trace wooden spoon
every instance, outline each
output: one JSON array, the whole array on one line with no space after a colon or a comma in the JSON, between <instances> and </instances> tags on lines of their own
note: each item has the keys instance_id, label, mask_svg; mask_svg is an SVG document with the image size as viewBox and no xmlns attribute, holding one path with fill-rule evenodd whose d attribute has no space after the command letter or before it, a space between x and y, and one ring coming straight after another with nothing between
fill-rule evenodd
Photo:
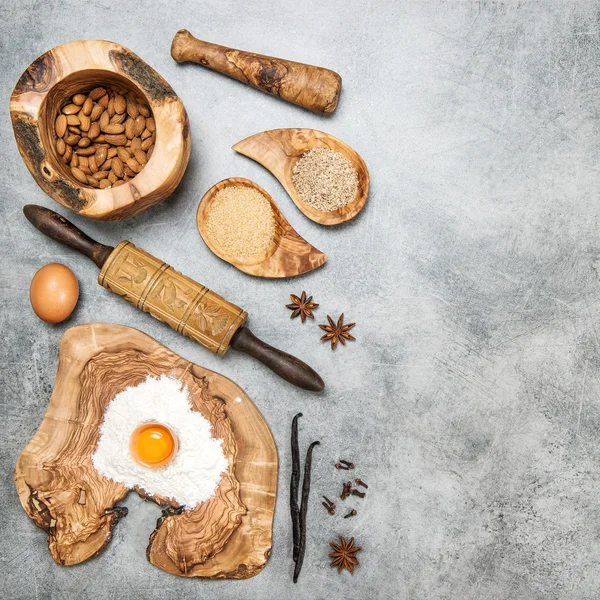
<instances>
[{"instance_id":1,"label":"wooden spoon","mask_svg":"<svg viewBox=\"0 0 600 600\"><path fill-rule=\"evenodd\" d=\"M279 278L295 276L312 270L324 264L327 259L326 255L308 243L292 228L268 193L253 181L243 178L228 178L217 183L206 192L200 201L197 213L197 226L204 241L213 253L242 271L251 275L270 278ZM262 254L247 260L242 260L224 251L211 237L207 230L207 217L216 194L223 189L232 186L246 186L257 190L267 198L271 205L276 221L276 234L271 246Z\"/></svg>"},{"instance_id":2,"label":"wooden spoon","mask_svg":"<svg viewBox=\"0 0 600 600\"><path fill-rule=\"evenodd\" d=\"M266 131L249 137L239 142L232 147L235 151L255 160L271 172L280 182L302 213L314 222L325 225L335 225L349 220L356 216L363 208L367 199L370 181L368 169L360 155L345 143L331 135L314 129L298 128L289 128ZM312 148L326 148L339 152L350 160L358 175L358 191L355 199L347 205L339 209L330 212L318 210L306 203L298 194L292 182L293 169L302 154Z\"/></svg>"}]
</instances>

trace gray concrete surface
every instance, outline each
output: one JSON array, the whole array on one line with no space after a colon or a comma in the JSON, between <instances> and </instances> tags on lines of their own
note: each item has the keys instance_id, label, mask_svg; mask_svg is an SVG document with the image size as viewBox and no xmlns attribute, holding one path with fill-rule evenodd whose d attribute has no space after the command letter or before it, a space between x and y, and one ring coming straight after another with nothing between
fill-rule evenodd
<instances>
[{"instance_id":1,"label":"gray concrete surface","mask_svg":"<svg viewBox=\"0 0 600 600\"><path fill-rule=\"evenodd\" d=\"M600 488L598 436L600 417L600 307L599 166L600 3L583 1L307 1L303 2L161 1L134 3L5 0L0 7L1 149L0 289L2 344L0 348L1 445L0 597L41 599L206 598L592 599L600 596ZM245 582L181 580L146 563L144 547L160 511L131 494L125 503L131 510L103 555L76 568L60 568L49 557L44 533L28 521L18 502L11 475L16 459L43 416L56 374L58 341L69 326L95 321L125 324L139 328L187 358L228 375L245 388L269 421L279 447L281 466L272 558L261 575ZM25 202L56 206L35 184L15 149L7 103L16 79L32 60L51 47L78 38L104 38L124 43L155 67L175 88L189 111L193 137L192 157L183 183L169 200L133 219L111 224L72 219L100 240L113 243L127 237L249 310L255 333L317 366L329 386L321 398L292 388L244 356L215 357L97 287L95 265L35 233L20 213ZM207 187L227 176L247 176L268 189L297 231L330 256L325 268L296 280L264 281L244 275L212 255L197 234L194 210ZM238 140L265 129L296 126L320 128L345 140L362 154L372 173L371 197L361 216L345 226L324 229L302 216L270 173L229 149ZM332 117L314 115L195 66L177 66L169 56L171 37L182 26L204 39L335 68L344 78L340 107ZM307 554L300 583L293 587L288 498L290 421L296 411L303 410L301 441L322 440L316 451ZM35 318L28 303L29 280L41 264L61 260L78 274L82 292L78 308L68 323L50 327ZM321 494L334 496L343 476L331 467L338 457L352 457L370 488L355 520L328 517L317 500ZM354 536L363 545L358 572L339 576L327 564L328 541L338 534ZM317 323L340 311L356 323L356 342L333 353L320 341ZM285 303L304 288L321 304L315 323L291 322Z\"/></svg>"}]
</instances>

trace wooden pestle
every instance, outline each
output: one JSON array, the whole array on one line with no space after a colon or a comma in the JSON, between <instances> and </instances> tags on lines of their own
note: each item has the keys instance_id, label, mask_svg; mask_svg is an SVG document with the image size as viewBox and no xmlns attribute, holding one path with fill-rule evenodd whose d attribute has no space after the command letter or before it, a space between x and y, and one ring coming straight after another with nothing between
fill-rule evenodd
<instances>
[{"instance_id":1,"label":"wooden pestle","mask_svg":"<svg viewBox=\"0 0 600 600\"><path fill-rule=\"evenodd\" d=\"M23 210L26 217L37 229L52 239L76 250L89 258L101 269L98 280L99 284L120 296L130 303L220 356L224 355L230 347L254 357L282 378L296 386L311 391L323 391L324 384L320 376L310 367L300 360L261 341L245 326L246 312L200 284L176 271L167 264L127 241L123 241L115 247L103 245L90 238L58 213L37 205L26 205Z\"/></svg>"},{"instance_id":2,"label":"wooden pestle","mask_svg":"<svg viewBox=\"0 0 600 600\"><path fill-rule=\"evenodd\" d=\"M178 62L191 61L231 77L273 95L316 112L334 112L338 102L342 81L340 75L329 69L234 49L196 39L189 31L182 29L177 32L172 42L171 55Z\"/></svg>"}]
</instances>

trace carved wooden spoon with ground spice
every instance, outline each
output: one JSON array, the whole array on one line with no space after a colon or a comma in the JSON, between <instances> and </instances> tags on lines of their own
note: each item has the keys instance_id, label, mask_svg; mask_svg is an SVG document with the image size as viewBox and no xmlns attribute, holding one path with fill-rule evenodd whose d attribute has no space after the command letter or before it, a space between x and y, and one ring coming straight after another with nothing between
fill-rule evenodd
<instances>
[{"instance_id":1,"label":"carved wooden spoon with ground spice","mask_svg":"<svg viewBox=\"0 0 600 600\"><path fill-rule=\"evenodd\" d=\"M242 178L230 178L217 183L206 192L200 201L197 213L197 225L201 236L213 253L242 271L251 275L270 278L292 277L313 270L324 264L327 259L326 255L303 239L289 224L269 194L262 188L250 180Z\"/></svg>"},{"instance_id":2,"label":"carved wooden spoon with ground spice","mask_svg":"<svg viewBox=\"0 0 600 600\"><path fill-rule=\"evenodd\" d=\"M325 225L335 225L352 219L363 209L368 196L370 179L368 170L365 163L358 153L342 141L326 133L312 129L289 128L266 131L244 139L233 146L233 150L254 160L270 171L280 182L302 213L315 222ZM307 169L301 174L307 195L303 198L293 181L303 158L314 173ZM352 199L337 196L340 189L347 189L351 182L347 180L348 168L354 171L354 175L350 172L350 179L354 179L356 193ZM307 157L307 152L317 148L322 155L322 165L314 159L319 157ZM324 187L329 187L329 193L325 193ZM311 174L313 181L315 185L311 185Z\"/></svg>"}]
</instances>

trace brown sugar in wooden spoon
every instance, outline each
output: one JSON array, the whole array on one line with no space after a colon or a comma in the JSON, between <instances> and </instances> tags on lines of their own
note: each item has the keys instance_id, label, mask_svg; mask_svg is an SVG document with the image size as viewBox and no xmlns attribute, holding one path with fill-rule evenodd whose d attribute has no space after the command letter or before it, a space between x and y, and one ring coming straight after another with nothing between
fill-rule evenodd
<instances>
[{"instance_id":1,"label":"brown sugar in wooden spoon","mask_svg":"<svg viewBox=\"0 0 600 600\"><path fill-rule=\"evenodd\" d=\"M295 276L313 270L324 264L327 259L326 255L307 242L292 228L268 193L262 188L250 180L243 178L230 178L221 181L213 186L205 193L200 202L197 213L197 223L198 229L204 241L213 253L245 273L256 276L270 278L279 278ZM250 259L242 259L227 252L212 238L207 228L208 216L215 199L216 194L224 188L242 186L255 189L263 195L270 203L276 222L276 230L275 237L270 246L265 252Z\"/></svg>"},{"instance_id":2,"label":"brown sugar in wooden spoon","mask_svg":"<svg viewBox=\"0 0 600 600\"><path fill-rule=\"evenodd\" d=\"M335 225L349 220L356 216L363 208L368 196L370 181L369 173L365 163L358 153L342 141L329 134L314 129L298 128L287 128L267 131L251 136L239 142L232 147L235 151L255 160L271 172L280 182L302 213L313 221L323 225ZM315 209L301 198L292 182L293 169L299 159L304 153L313 148L324 148L339 152L351 162L358 175L358 190L355 199L345 206L336 210L328 212Z\"/></svg>"}]
</instances>

